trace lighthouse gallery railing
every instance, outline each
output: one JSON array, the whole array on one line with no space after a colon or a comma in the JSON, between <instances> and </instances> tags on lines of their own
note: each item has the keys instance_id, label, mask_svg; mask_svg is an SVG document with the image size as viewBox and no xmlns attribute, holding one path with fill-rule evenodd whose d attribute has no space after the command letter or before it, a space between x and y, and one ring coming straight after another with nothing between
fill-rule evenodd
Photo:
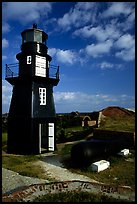
<instances>
[{"instance_id":1,"label":"lighthouse gallery railing","mask_svg":"<svg viewBox=\"0 0 137 204\"><path fill-rule=\"evenodd\" d=\"M11 78L18 77L19 75L19 63L15 63L13 64L6 64L6 72L5 74L6 78ZM49 78L59 79L59 66L51 65L49 67Z\"/></svg>"}]
</instances>

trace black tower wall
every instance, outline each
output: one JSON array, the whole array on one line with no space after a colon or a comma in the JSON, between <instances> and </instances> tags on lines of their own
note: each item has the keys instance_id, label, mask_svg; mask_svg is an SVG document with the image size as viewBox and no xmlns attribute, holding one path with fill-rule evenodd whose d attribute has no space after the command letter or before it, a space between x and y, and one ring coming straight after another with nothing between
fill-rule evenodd
<instances>
[{"instance_id":1,"label":"black tower wall","mask_svg":"<svg viewBox=\"0 0 137 204\"><path fill-rule=\"evenodd\" d=\"M46 42L48 35L43 31L33 27L33 29L26 30L21 33L22 39L21 52L16 55L16 57L19 62L19 75L15 76L11 69L11 67L7 65L6 68L7 73L12 73L12 75L6 75L6 79L9 83L13 85L13 92L10 107L8 121L8 138L7 149L8 153L19 154L40 154L44 148L47 151L54 151L56 148L56 117L54 101L53 94L53 86L57 85L59 81L59 73L58 66L54 76L50 76L50 63L52 59L47 53L47 49Z\"/></svg>"}]
</instances>

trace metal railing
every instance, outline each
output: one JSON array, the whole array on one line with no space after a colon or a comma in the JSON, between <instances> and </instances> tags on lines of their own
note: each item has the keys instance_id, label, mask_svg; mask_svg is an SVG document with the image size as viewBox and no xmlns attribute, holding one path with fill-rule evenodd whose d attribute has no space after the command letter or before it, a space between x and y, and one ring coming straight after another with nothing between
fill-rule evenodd
<instances>
[{"instance_id":1,"label":"metal railing","mask_svg":"<svg viewBox=\"0 0 137 204\"><path fill-rule=\"evenodd\" d=\"M15 63L13 64L6 64L6 72L5 74L6 78L11 78L18 77L19 75L19 63ZM59 79L59 66L51 65L49 67L49 78Z\"/></svg>"},{"instance_id":2,"label":"metal railing","mask_svg":"<svg viewBox=\"0 0 137 204\"><path fill-rule=\"evenodd\" d=\"M19 63L15 63L13 64L6 64L6 73L5 74L6 78L10 78L13 77L11 78L19 76Z\"/></svg>"},{"instance_id":3,"label":"metal railing","mask_svg":"<svg viewBox=\"0 0 137 204\"><path fill-rule=\"evenodd\" d=\"M54 78L59 79L59 67L60 66L50 65L49 70L49 78Z\"/></svg>"}]
</instances>

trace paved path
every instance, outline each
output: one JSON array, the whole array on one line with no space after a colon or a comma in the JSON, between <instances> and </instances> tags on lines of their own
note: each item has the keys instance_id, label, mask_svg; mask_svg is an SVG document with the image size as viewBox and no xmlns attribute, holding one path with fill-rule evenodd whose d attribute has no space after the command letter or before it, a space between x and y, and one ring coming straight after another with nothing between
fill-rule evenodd
<instances>
[{"instance_id":1,"label":"paved path","mask_svg":"<svg viewBox=\"0 0 137 204\"><path fill-rule=\"evenodd\" d=\"M62 163L61 162L61 158L55 154L54 153L46 154L43 154L42 159L43 157L43 161L38 160L38 161L33 164L39 166L39 165L43 168L45 172L45 176L49 176L49 180L35 178L31 177L23 176L16 172L3 168L2 169L2 193L11 193L25 186L28 186L32 184L45 183L49 183L51 180L52 178L52 181L70 181L74 180L89 181L95 181L88 177L78 174L70 172L68 169L64 168Z\"/></svg>"},{"instance_id":2,"label":"paved path","mask_svg":"<svg viewBox=\"0 0 137 204\"><path fill-rule=\"evenodd\" d=\"M35 178L31 177L23 176L16 172L3 168L2 169L2 194L7 193L11 193L15 191L16 191L22 187L31 185L32 184L36 184L45 182L49 183L49 181L42 179Z\"/></svg>"},{"instance_id":3,"label":"paved path","mask_svg":"<svg viewBox=\"0 0 137 204\"><path fill-rule=\"evenodd\" d=\"M56 191L58 192L63 191L70 188L70 190L80 190L82 185L83 190L96 192L97 193L104 192L104 186L105 188L105 192L107 192L108 196L110 196L123 199L127 199L131 201L135 201L135 195L133 190L127 187L123 187L120 191L116 188L116 189L111 187L106 184L102 184L86 176L75 173L70 172L69 170L64 167L59 156L54 154L46 154L42 156L42 160L39 160L33 163L36 165L40 166L44 169L45 173L45 176L49 178L49 180L35 178L18 175L20 174L12 171L2 168L2 194L6 193L3 197L3 202L12 202L19 199L23 200L19 202L24 202L33 201L34 198L46 194L46 192ZM52 178L52 181L56 181L55 183L51 182ZM121 192L123 192L122 194L121 196ZM84 188L89 187L86 189ZM114 189L115 191L117 189L115 193ZM65 187L68 186L67 188Z\"/></svg>"},{"instance_id":4,"label":"paved path","mask_svg":"<svg viewBox=\"0 0 137 204\"><path fill-rule=\"evenodd\" d=\"M70 181L74 180L87 181L98 182L86 176L75 173L70 172L69 170L64 167L61 161L61 158L58 156L45 156L44 158L43 156L43 161L38 160L40 161L35 162L35 165L39 165L44 169L45 173L45 175L48 175L48 177L54 179L56 181Z\"/></svg>"}]
</instances>

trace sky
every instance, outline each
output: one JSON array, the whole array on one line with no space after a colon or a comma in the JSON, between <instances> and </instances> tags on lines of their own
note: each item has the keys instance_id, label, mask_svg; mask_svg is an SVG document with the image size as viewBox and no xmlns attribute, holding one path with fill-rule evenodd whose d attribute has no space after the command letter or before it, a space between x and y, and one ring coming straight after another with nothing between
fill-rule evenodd
<instances>
[{"instance_id":1,"label":"sky","mask_svg":"<svg viewBox=\"0 0 137 204\"><path fill-rule=\"evenodd\" d=\"M5 113L9 111L13 87L5 79L5 64L18 63L15 55L21 52L20 47L22 42L21 33L23 30L32 28L33 23L37 23L37 27L48 34L47 47L48 45L48 53L52 58L51 64L60 66L60 80L58 85L53 88L53 92L55 105L56 113L69 113L73 111L88 112L99 111L109 106L117 106L131 109L135 109L135 2L2 2L2 113Z\"/></svg>"}]
</instances>

